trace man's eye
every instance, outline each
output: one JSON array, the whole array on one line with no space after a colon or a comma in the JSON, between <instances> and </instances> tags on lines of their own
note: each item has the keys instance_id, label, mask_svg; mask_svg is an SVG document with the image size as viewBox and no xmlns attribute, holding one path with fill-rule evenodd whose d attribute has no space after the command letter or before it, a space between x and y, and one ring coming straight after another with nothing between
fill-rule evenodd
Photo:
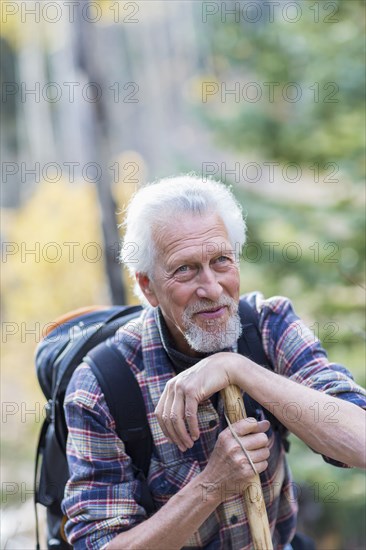
<instances>
[{"instance_id":1,"label":"man's eye","mask_svg":"<svg viewBox=\"0 0 366 550\"><path fill-rule=\"evenodd\" d=\"M224 262L229 261L229 258L225 256L222 256L218 257L216 261L221 263Z\"/></svg>"},{"instance_id":2,"label":"man's eye","mask_svg":"<svg viewBox=\"0 0 366 550\"><path fill-rule=\"evenodd\" d=\"M187 281L194 277L195 271L195 267L190 265L184 265L180 266L175 270L174 275L175 276L177 280L183 281Z\"/></svg>"}]
</instances>

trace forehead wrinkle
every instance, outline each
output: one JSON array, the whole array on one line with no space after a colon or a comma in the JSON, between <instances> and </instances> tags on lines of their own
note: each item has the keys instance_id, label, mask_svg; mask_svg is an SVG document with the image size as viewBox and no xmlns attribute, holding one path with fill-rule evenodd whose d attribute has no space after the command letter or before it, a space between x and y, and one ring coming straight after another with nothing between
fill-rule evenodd
<instances>
[{"instance_id":1,"label":"forehead wrinkle","mask_svg":"<svg viewBox=\"0 0 366 550\"><path fill-rule=\"evenodd\" d=\"M203 245L207 245L211 242L215 244L225 244L229 243L226 231L224 233L220 227L218 231L215 226L204 231L200 231L199 235L192 231L191 233L184 236L184 238L179 238L178 240L166 241L166 234L164 244L161 248L164 256L168 258L168 264L174 263L176 255L183 255L179 260L184 261L202 260L203 253L207 256L213 255L218 251L215 249L211 251L204 249Z\"/></svg>"},{"instance_id":2,"label":"forehead wrinkle","mask_svg":"<svg viewBox=\"0 0 366 550\"><path fill-rule=\"evenodd\" d=\"M227 248L231 246L226 226L220 216L215 212L211 212L204 215L195 215L179 216L179 212L175 217L164 218L152 228L152 236L154 244L155 254L155 268L158 267L168 275L166 268L173 263L182 261L185 263L203 261L203 253L207 258L215 254L215 250L209 249L209 242L215 243L217 251L217 245ZM207 245L207 251L205 245Z\"/></svg>"}]
</instances>

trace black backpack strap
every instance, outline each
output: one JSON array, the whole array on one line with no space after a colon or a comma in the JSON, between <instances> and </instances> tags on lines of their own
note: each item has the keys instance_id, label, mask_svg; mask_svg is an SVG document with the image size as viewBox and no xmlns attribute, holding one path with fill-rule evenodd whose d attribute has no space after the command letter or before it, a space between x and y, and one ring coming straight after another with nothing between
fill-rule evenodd
<instances>
[{"instance_id":1,"label":"black backpack strap","mask_svg":"<svg viewBox=\"0 0 366 550\"><path fill-rule=\"evenodd\" d=\"M273 368L268 359L264 351L259 326L259 314L248 302L243 299L241 299L239 303L239 314L242 326L242 334L238 341L238 352L243 355L249 358L255 362L273 371Z\"/></svg>"},{"instance_id":2,"label":"black backpack strap","mask_svg":"<svg viewBox=\"0 0 366 550\"><path fill-rule=\"evenodd\" d=\"M316 550L315 542L309 537L299 532L297 532L291 542L291 546L293 550Z\"/></svg>"},{"instance_id":3,"label":"black backpack strap","mask_svg":"<svg viewBox=\"0 0 366 550\"><path fill-rule=\"evenodd\" d=\"M90 351L84 360L90 367L99 383L107 404L116 424L116 432L125 445L126 451L131 458L135 477L140 481L141 493L138 499L139 504L144 507L148 514L153 513L156 509L146 480L150 464L152 451L152 438L147 419L145 405L140 388L136 379L124 358L117 350L103 342Z\"/></svg>"},{"instance_id":4,"label":"black backpack strap","mask_svg":"<svg viewBox=\"0 0 366 550\"><path fill-rule=\"evenodd\" d=\"M255 308L248 303L245 299L241 298L239 304L239 314L242 326L242 334L238 340L238 353L242 354L260 365L270 370L274 370L272 365L266 355L263 347L261 335L259 327L259 314ZM271 422L272 428L280 432L285 450L289 451L290 444L286 437L288 431L276 417L247 394L245 392L244 397L244 402L246 410L248 416L257 417L257 412L262 409L267 419Z\"/></svg>"},{"instance_id":5,"label":"black backpack strap","mask_svg":"<svg viewBox=\"0 0 366 550\"><path fill-rule=\"evenodd\" d=\"M40 550L39 524L37 504L38 502L38 480L39 460L43 455L44 450L45 446L46 434L48 428L49 422L47 417L43 422L37 445L34 475L33 498L35 521L36 547L36 550Z\"/></svg>"}]
</instances>

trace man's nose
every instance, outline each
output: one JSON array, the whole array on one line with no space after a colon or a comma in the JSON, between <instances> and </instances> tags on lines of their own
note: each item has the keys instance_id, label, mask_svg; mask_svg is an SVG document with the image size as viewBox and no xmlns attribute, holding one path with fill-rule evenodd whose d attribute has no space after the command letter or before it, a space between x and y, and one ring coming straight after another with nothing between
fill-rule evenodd
<instances>
[{"instance_id":1,"label":"man's nose","mask_svg":"<svg viewBox=\"0 0 366 550\"><path fill-rule=\"evenodd\" d=\"M220 297L223 290L221 285L218 279L218 275L213 272L210 268L205 268L201 270L198 279L198 287L196 293L199 298L205 298L213 301L217 301Z\"/></svg>"}]
</instances>

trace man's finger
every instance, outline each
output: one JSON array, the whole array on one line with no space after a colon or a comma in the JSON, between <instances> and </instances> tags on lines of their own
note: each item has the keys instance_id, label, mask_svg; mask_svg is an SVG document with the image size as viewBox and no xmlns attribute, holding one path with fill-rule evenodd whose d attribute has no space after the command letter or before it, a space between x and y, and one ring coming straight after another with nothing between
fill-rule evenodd
<instances>
[{"instance_id":1,"label":"man's finger","mask_svg":"<svg viewBox=\"0 0 366 550\"><path fill-rule=\"evenodd\" d=\"M239 438L242 443L248 451L264 448L268 446L268 438L265 433L261 432L259 433L254 434L250 434L243 436L239 436Z\"/></svg>"},{"instance_id":2,"label":"man's finger","mask_svg":"<svg viewBox=\"0 0 366 550\"><path fill-rule=\"evenodd\" d=\"M165 399L162 403L163 407L161 414L161 418L160 422L159 422L164 433L169 440L178 446L180 442L176 435L174 427L172 426L171 413L171 407L173 402L174 396L170 390L166 395Z\"/></svg>"},{"instance_id":3,"label":"man's finger","mask_svg":"<svg viewBox=\"0 0 366 550\"><path fill-rule=\"evenodd\" d=\"M248 418L240 420L234 423L232 423L232 427L238 436L243 436L252 433L266 432L270 428L270 424L268 420L263 420L258 422L257 420L249 416Z\"/></svg>"},{"instance_id":4,"label":"man's finger","mask_svg":"<svg viewBox=\"0 0 366 550\"><path fill-rule=\"evenodd\" d=\"M192 441L196 441L199 437L200 433L199 431L197 415L198 405L197 401L194 398L186 396L185 407L185 416L188 426L189 431Z\"/></svg>"},{"instance_id":5,"label":"man's finger","mask_svg":"<svg viewBox=\"0 0 366 550\"><path fill-rule=\"evenodd\" d=\"M183 453L187 448L191 448L193 446L193 442L186 428L184 417L185 410L184 403L184 398L182 392L176 390L170 413L171 426L175 433L176 440L181 443L177 445Z\"/></svg>"},{"instance_id":6,"label":"man's finger","mask_svg":"<svg viewBox=\"0 0 366 550\"><path fill-rule=\"evenodd\" d=\"M269 456L269 454L268 449L261 449L259 450L251 451L249 454L251 460L254 465L258 473L258 470L257 465L263 462L268 460ZM247 459L243 457L243 462L248 460L246 460Z\"/></svg>"}]
</instances>

